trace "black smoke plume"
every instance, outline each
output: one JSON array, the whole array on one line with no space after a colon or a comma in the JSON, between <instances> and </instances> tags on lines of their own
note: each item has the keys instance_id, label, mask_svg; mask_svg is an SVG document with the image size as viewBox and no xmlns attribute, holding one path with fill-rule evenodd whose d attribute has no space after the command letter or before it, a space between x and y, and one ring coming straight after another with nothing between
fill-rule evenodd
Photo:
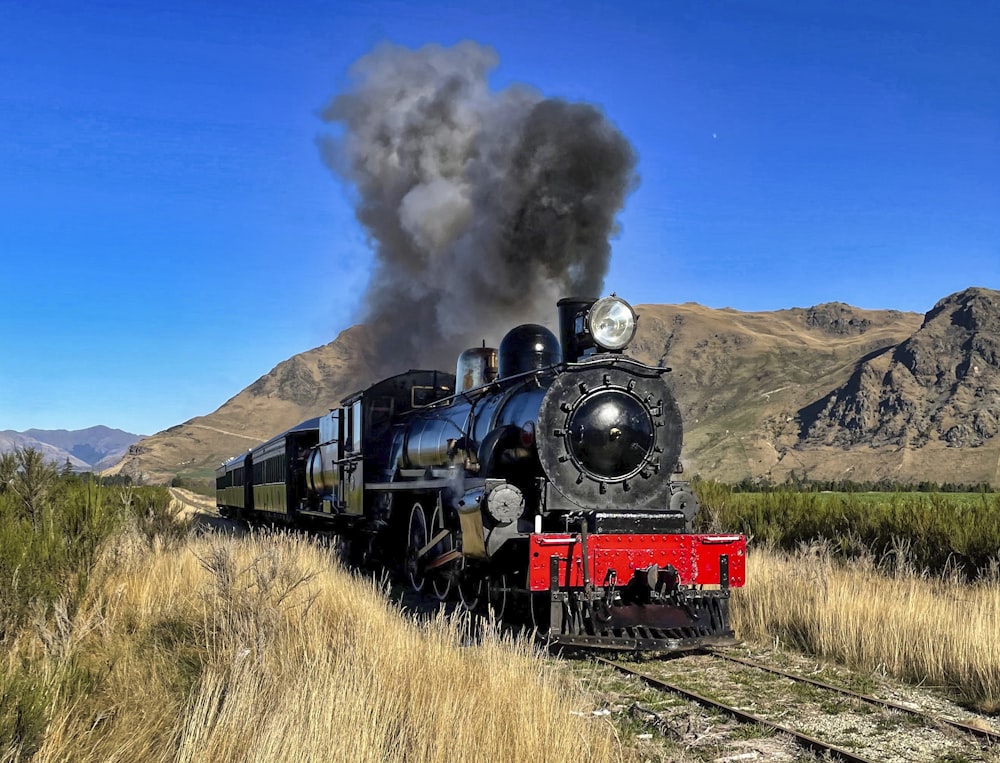
<instances>
[{"instance_id":1,"label":"black smoke plume","mask_svg":"<svg viewBox=\"0 0 1000 763\"><path fill-rule=\"evenodd\" d=\"M383 44L353 65L350 88L334 97L321 115L337 132L321 142L326 162L356 190L356 216L369 233L377 257L365 297L365 321L375 333L378 355L385 371L417 367L451 368L457 353L484 340L495 345L504 330L523 322L553 323L559 296L599 296L608 267L615 217L636 182L636 154L626 139L595 106L547 98L524 86L491 91L487 76L499 61L493 50L468 41L447 49L433 44L416 50Z\"/></svg>"}]
</instances>

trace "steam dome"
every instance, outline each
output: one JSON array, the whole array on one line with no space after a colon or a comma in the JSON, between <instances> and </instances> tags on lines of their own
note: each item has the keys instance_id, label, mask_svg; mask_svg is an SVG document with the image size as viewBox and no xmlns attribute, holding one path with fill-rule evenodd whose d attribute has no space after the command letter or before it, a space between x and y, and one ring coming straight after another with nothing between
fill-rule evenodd
<instances>
[{"instance_id":1,"label":"steam dome","mask_svg":"<svg viewBox=\"0 0 1000 763\"><path fill-rule=\"evenodd\" d=\"M499 350L499 376L503 378L547 367L561 362L561 351L559 341L549 329L537 324L523 324L509 331L500 343Z\"/></svg>"}]
</instances>

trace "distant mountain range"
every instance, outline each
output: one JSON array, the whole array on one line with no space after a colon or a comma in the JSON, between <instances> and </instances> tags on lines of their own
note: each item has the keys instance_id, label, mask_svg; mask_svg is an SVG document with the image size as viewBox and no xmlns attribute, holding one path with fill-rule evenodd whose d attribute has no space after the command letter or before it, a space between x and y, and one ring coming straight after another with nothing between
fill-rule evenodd
<instances>
[{"instance_id":1,"label":"distant mountain range","mask_svg":"<svg viewBox=\"0 0 1000 763\"><path fill-rule=\"evenodd\" d=\"M96 426L81 430L50 430L30 429L23 432L8 430L0 431L0 453L19 448L33 448L43 453L47 460L55 462L61 467L68 460L75 471L100 471L115 465L125 454L129 447L140 440L142 436L103 426Z\"/></svg>"},{"instance_id":2,"label":"distant mountain range","mask_svg":"<svg viewBox=\"0 0 1000 763\"><path fill-rule=\"evenodd\" d=\"M764 477L780 483L791 476L821 480L1000 483L1000 290L970 288L943 298L926 315L892 310L866 310L839 303L764 312L708 308L694 303L638 305L639 330L629 352L644 362L673 367L668 376L682 413L685 432L682 460L688 473L728 481ZM347 395L378 380L367 328L357 325L344 331L332 342L286 360L214 411L133 444L112 471L122 471L143 482L164 482L175 476L207 478L218 463L309 417L323 414Z\"/></svg>"}]
</instances>

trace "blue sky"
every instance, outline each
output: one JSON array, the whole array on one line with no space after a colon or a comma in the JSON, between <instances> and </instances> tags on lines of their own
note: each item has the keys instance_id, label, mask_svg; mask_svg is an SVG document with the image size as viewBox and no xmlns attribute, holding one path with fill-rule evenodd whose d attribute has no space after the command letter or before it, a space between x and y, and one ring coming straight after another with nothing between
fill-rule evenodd
<instances>
[{"instance_id":1,"label":"blue sky","mask_svg":"<svg viewBox=\"0 0 1000 763\"><path fill-rule=\"evenodd\" d=\"M316 141L328 130L318 113L347 83L350 64L382 41L410 47L470 39L494 47L500 59L492 84L529 83L544 95L596 103L635 145L641 182L625 204L606 288L636 302L690 302L760 311L839 300L863 307L926 311L941 297L973 284L1000 289L1000 5L989 2L790 2L687 0L660 3L406 2L18 2L0 1L0 429L114 427L147 435L212 410L285 358L329 341L356 319L372 256L355 220L348 192L322 163Z\"/></svg>"}]
</instances>

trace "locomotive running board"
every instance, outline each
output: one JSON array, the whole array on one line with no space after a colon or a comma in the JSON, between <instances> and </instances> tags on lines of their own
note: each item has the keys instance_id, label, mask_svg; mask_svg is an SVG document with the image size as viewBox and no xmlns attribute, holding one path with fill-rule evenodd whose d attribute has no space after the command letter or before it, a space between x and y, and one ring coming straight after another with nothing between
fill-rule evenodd
<instances>
[{"instance_id":1,"label":"locomotive running board","mask_svg":"<svg viewBox=\"0 0 1000 763\"><path fill-rule=\"evenodd\" d=\"M422 478L420 479L402 479L398 481L390 482L371 482L364 485L365 489L390 492L403 491L434 490L454 485L455 481L453 478Z\"/></svg>"},{"instance_id":2,"label":"locomotive running board","mask_svg":"<svg viewBox=\"0 0 1000 763\"><path fill-rule=\"evenodd\" d=\"M302 516L319 518L330 519L344 515L340 513L331 513L308 510L300 510L295 512L296 516Z\"/></svg>"}]
</instances>

